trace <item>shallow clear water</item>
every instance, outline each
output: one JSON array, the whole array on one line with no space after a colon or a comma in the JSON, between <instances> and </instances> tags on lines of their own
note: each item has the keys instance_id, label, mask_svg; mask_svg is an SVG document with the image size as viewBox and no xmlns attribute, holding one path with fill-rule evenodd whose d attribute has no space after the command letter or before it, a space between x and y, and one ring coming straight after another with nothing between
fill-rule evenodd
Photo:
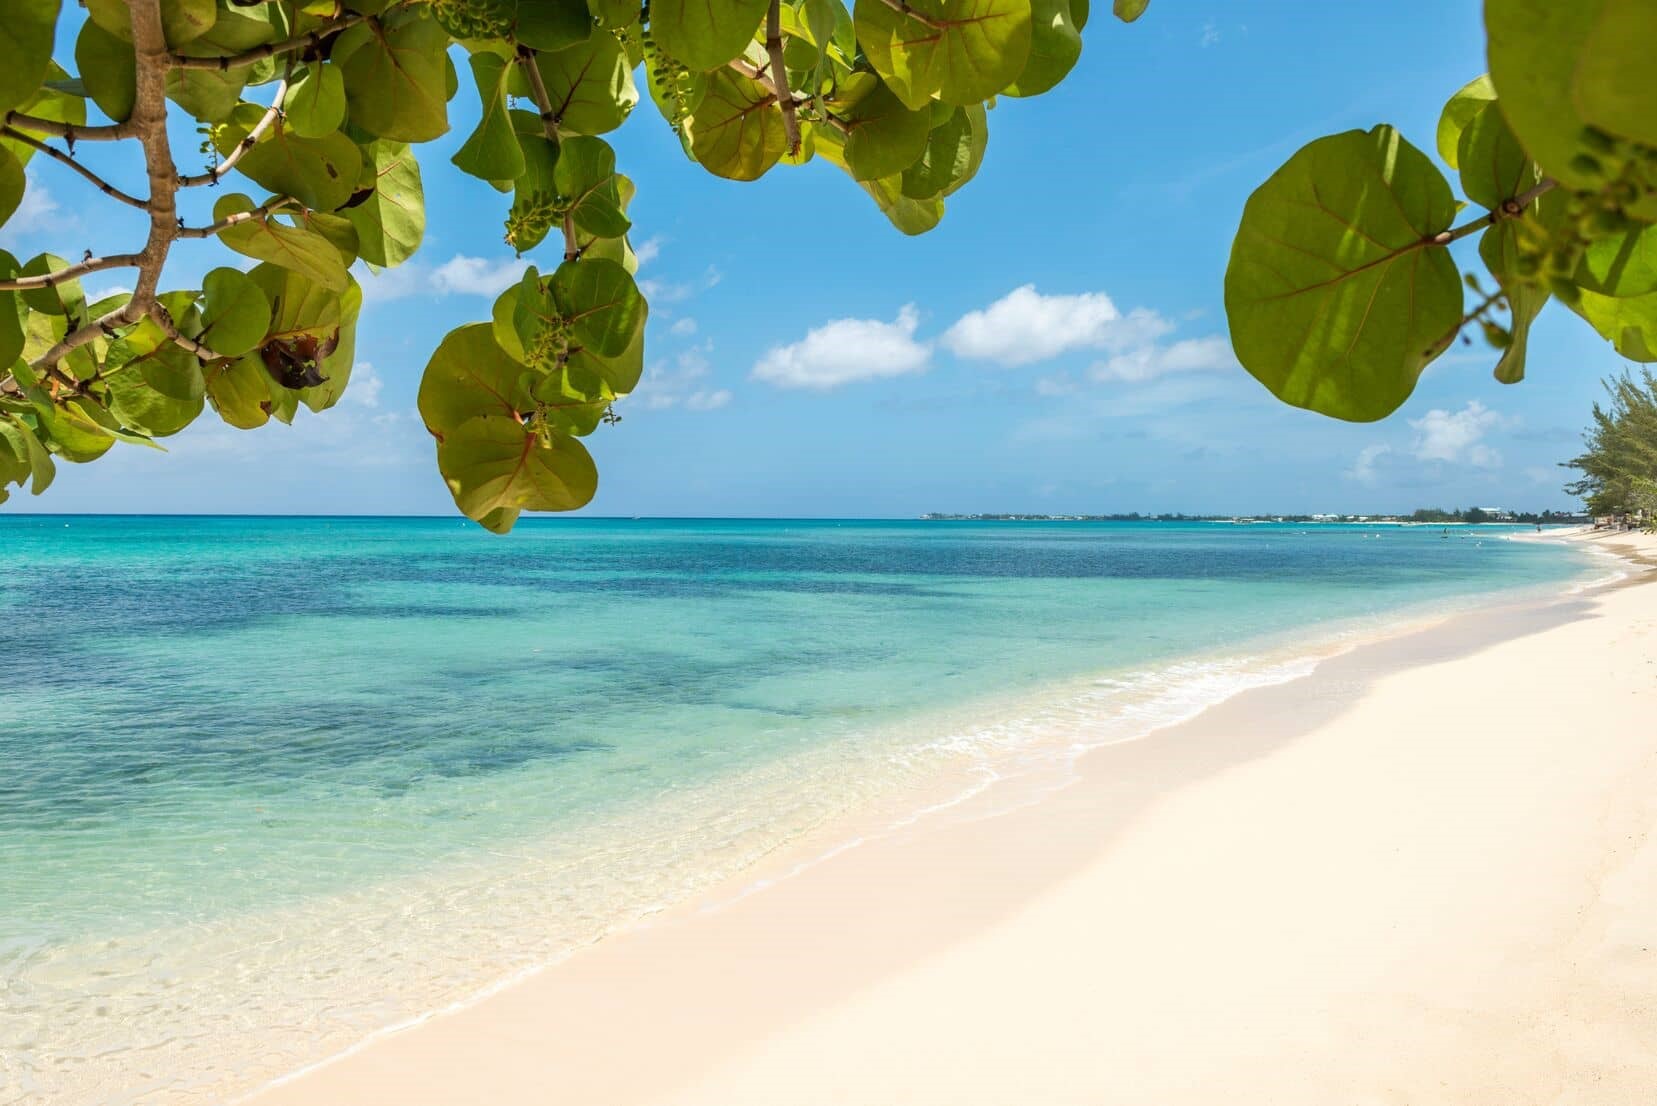
<instances>
[{"instance_id":1,"label":"shallow clear water","mask_svg":"<svg viewBox=\"0 0 1657 1106\"><path fill-rule=\"evenodd\" d=\"M9 518L0 516L0 608L7 664L0 686L0 1103L218 1100L595 938L611 927L709 884L835 813L940 767L1046 742L1063 745L1127 737L1264 677L1308 640L1585 574L1583 558L1557 546L1502 541L1498 529L1182 524L643 521L530 520L502 540L457 520Z\"/></svg>"}]
</instances>

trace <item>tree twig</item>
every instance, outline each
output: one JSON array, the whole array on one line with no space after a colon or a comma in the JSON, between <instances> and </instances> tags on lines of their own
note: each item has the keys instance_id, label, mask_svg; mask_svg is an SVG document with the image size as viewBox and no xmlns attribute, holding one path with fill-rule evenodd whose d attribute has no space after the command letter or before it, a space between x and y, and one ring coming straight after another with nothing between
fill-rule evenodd
<instances>
[{"instance_id":1,"label":"tree twig","mask_svg":"<svg viewBox=\"0 0 1657 1106\"><path fill-rule=\"evenodd\" d=\"M906 17L913 20L930 29L941 30L944 24L917 10L902 0L884 0L886 6Z\"/></svg>"},{"instance_id":2,"label":"tree twig","mask_svg":"<svg viewBox=\"0 0 1657 1106\"><path fill-rule=\"evenodd\" d=\"M4 280L0 280L0 291L11 291L42 288L52 288L65 281L72 280L89 273L123 267L136 267L142 263L142 254L119 254L106 257L91 257L54 272Z\"/></svg>"},{"instance_id":3,"label":"tree twig","mask_svg":"<svg viewBox=\"0 0 1657 1106\"><path fill-rule=\"evenodd\" d=\"M146 202L114 187L83 165L72 156L12 126L0 126L0 135L23 143L66 165L89 181L107 195L127 205L142 209L146 208Z\"/></svg>"},{"instance_id":4,"label":"tree twig","mask_svg":"<svg viewBox=\"0 0 1657 1106\"><path fill-rule=\"evenodd\" d=\"M770 0L767 17L766 48L769 57L771 74L771 89L781 108L788 153L791 157L799 155L801 143L800 129L793 92L788 85L780 26L780 0Z\"/></svg>"},{"instance_id":5,"label":"tree twig","mask_svg":"<svg viewBox=\"0 0 1657 1106\"><path fill-rule=\"evenodd\" d=\"M547 138L556 143L559 138L559 120L552 107L550 96L539 70L535 51L521 45L518 49L517 60L524 71ZM564 243L564 260L569 261L577 259L580 254L572 216L566 215L562 224Z\"/></svg>"},{"instance_id":6,"label":"tree twig","mask_svg":"<svg viewBox=\"0 0 1657 1106\"><path fill-rule=\"evenodd\" d=\"M115 327L136 321L144 314L135 308L131 300L126 304L78 328L35 359L30 362L32 368L49 372L54 378L69 386L78 388L79 382L61 372L56 366L68 354L101 336L105 336Z\"/></svg>"},{"instance_id":7,"label":"tree twig","mask_svg":"<svg viewBox=\"0 0 1657 1106\"><path fill-rule=\"evenodd\" d=\"M182 334L178 329L170 313L158 302L152 302L149 306L148 315L160 328L173 343L193 354L201 361L225 360L224 355L219 354L198 342Z\"/></svg>"},{"instance_id":8,"label":"tree twig","mask_svg":"<svg viewBox=\"0 0 1657 1106\"><path fill-rule=\"evenodd\" d=\"M177 188L214 185L238 163L244 155L255 146L274 121L282 115L284 103L289 90L288 80L284 79L278 86L272 103L263 116L231 152L212 169L202 174L182 175L177 178Z\"/></svg>"},{"instance_id":9,"label":"tree twig","mask_svg":"<svg viewBox=\"0 0 1657 1106\"><path fill-rule=\"evenodd\" d=\"M234 55L193 56L175 52L168 54L168 63L173 69L225 71L247 65L279 55L310 49L318 52L326 38L339 31L367 20L372 16L359 13L350 13L311 31L278 42L261 45ZM381 17L395 9L408 6L409 0L390 5L380 13Z\"/></svg>"},{"instance_id":10,"label":"tree twig","mask_svg":"<svg viewBox=\"0 0 1657 1106\"><path fill-rule=\"evenodd\" d=\"M1432 344L1426 352L1428 358L1436 357L1451 346L1463 328L1483 315L1495 302L1506 294L1504 289L1498 286L1496 290L1486 295L1474 309L1468 312L1443 336Z\"/></svg>"},{"instance_id":11,"label":"tree twig","mask_svg":"<svg viewBox=\"0 0 1657 1106\"><path fill-rule=\"evenodd\" d=\"M1446 246L1455 241L1507 219L1521 217L1529 205L1558 186L1558 182L1551 178L1545 178L1530 189L1516 197L1508 199L1487 213L1464 225L1442 232L1428 240L1430 245Z\"/></svg>"},{"instance_id":12,"label":"tree twig","mask_svg":"<svg viewBox=\"0 0 1657 1106\"><path fill-rule=\"evenodd\" d=\"M182 226L177 228L176 235L180 238L203 238L210 237L231 226L262 217L295 202L290 196L271 197L256 207L246 211L234 213L209 225L197 227Z\"/></svg>"}]
</instances>

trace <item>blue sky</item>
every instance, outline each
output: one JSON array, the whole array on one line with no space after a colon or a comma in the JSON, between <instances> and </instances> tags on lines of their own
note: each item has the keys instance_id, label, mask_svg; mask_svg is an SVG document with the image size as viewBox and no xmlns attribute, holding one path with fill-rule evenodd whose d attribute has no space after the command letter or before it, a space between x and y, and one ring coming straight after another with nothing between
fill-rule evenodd
<instances>
[{"instance_id":1,"label":"blue sky","mask_svg":"<svg viewBox=\"0 0 1657 1106\"><path fill-rule=\"evenodd\" d=\"M991 114L988 158L934 232L912 240L897 233L849 180L827 164L777 168L754 185L717 180L690 162L648 102L610 139L639 190L630 212L651 310L645 383L619 408L624 420L589 439L603 478L590 515L908 516L927 511L1384 511L1431 505L1569 506L1556 463L1573 455L1601 379L1623 363L1580 322L1552 304L1533 331L1529 381L1507 388L1491 379L1492 350L1460 346L1434 364L1409 404L1385 423L1357 427L1281 406L1234 363L1224 338L1222 279L1236 222L1248 193L1301 144L1325 133L1390 121L1428 152L1442 101L1484 67L1478 2L1158 0L1137 25L1119 25L1098 0L1080 65L1057 91L1031 101L1003 99ZM476 113L466 90L451 104L452 133L421 150L430 224L419 256L401 271L366 280L357 380L335 411L245 433L207 414L162 454L123 446L93 465L64 467L47 497L16 496L3 510L439 514L453 511L413 405L424 360L447 329L487 317L494 293L517 271L501 237L506 199L447 163ZM19 254L136 248L140 231L77 178L38 158L24 209L0 240ZM162 284L180 287L233 255L191 243ZM120 284L118 272L88 278L88 292Z\"/></svg>"}]
</instances>

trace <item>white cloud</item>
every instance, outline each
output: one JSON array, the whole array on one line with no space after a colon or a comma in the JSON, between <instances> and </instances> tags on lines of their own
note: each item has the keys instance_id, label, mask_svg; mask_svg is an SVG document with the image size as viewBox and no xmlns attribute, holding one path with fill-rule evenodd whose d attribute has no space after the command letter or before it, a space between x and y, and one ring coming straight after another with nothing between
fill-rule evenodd
<instances>
[{"instance_id":1,"label":"white cloud","mask_svg":"<svg viewBox=\"0 0 1657 1106\"><path fill-rule=\"evenodd\" d=\"M1203 24L1200 42L1200 46L1204 48L1217 44L1221 41L1222 35L1214 20L1208 20Z\"/></svg>"},{"instance_id":2,"label":"white cloud","mask_svg":"<svg viewBox=\"0 0 1657 1106\"><path fill-rule=\"evenodd\" d=\"M1492 468L1501 464L1500 454L1482 441L1490 431L1505 425L1506 420L1477 401L1471 401L1457 413L1439 409L1430 410L1421 418L1409 422L1418 433L1412 445L1413 455L1419 460L1451 462L1465 461L1477 467Z\"/></svg>"},{"instance_id":3,"label":"white cloud","mask_svg":"<svg viewBox=\"0 0 1657 1106\"><path fill-rule=\"evenodd\" d=\"M22 239L39 234L62 233L79 226L79 218L71 211L63 211L51 190L31 172L27 174L24 194L18 206L0 231L0 244L11 245Z\"/></svg>"},{"instance_id":4,"label":"white cloud","mask_svg":"<svg viewBox=\"0 0 1657 1106\"><path fill-rule=\"evenodd\" d=\"M1353 465L1346 475L1351 478L1367 485L1374 485L1378 480L1377 461L1392 452L1392 446L1385 444L1372 444L1362 449L1355 460Z\"/></svg>"},{"instance_id":5,"label":"white cloud","mask_svg":"<svg viewBox=\"0 0 1657 1106\"><path fill-rule=\"evenodd\" d=\"M492 261L463 255L457 255L435 269L431 275L431 285L437 292L467 294L494 297L521 278L529 263L522 259L501 259Z\"/></svg>"},{"instance_id":6,"label":"white cloud","mask_svg":"<svg viewBox=\"0 0 1657 1106\"><path fill-rule=\"evenodd\" d=\"M343 402L370 409L377 408L384 383L383 379L377 374L372 363L365 361L358 361L353 366L350 380L341 402Z\"/></svg>"},{"instance_id":7,"label":"white cloud","mask_svg":"<svg viewBox=\"0 0 1657 1106\"><path fill-rule=\"evenodd\" d=\"M660 236L651 236L633 247L638 266L642 268L656 259L660 254L664 239Z\"/></svg>"},{"instance_id":8,"label":"white cloud","mask_svg":"<svg viewBox=\"0 0 1657 1106\"><path fill-rule=\"evenodd\" d=\"M1096 364L1089 371L1095 380L1138 383L1175 373L1223 370L1237 367L1238 363L1228 340L1218 335L1193 339L1183 339L1166 346L1145 344Z\"/></svg>"},{"instance_id":9,"label":"white cloud","mask_svg":"<svg viewBox=\"0 0 1657 1106\"><path fill-rule=\"evenodd\" d=\"M696 319L689 317L677 319L669 328L671 335L685 337L694 335L698 329Z\"/></svg>"},{"instance_id":10,"label":"white cloud","mask_svg":"<svg viewBox=\"0 0 1657 1106\"><path fill-rule=\"evenodd\" d=\"M782 387L825 390L856 381L923 372L930 360L930 345L914 340L920 316L913 303L901 308L892 323L871 319L838 319L808 331L801 341L769 349L754 366L751 377Z\"/></svg>"},{"instance_id":11,"label":"white cloud","mask_svg":"<svg viewBox=\"0 0 1657 1106\"><path fill-rule=\"evenodd\" d=\"M1027 283L986 307L963 315L943 334L942 343L960 357L995 361L1010 367L1041 361L1075 349L1125 350L1152 340L1173 328L1154 312L1139 308L1124 316L1104 292L1044 295Z\"/></svg>"}]
</instances>

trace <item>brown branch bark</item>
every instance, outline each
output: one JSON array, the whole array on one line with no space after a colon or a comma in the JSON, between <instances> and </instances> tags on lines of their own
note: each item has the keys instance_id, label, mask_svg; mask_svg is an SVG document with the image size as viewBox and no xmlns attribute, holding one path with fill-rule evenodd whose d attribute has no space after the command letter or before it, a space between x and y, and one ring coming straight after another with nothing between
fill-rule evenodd
<instances>
[{"instance_id":1,"label":"brown branch bark","mask_svg":"<svg viewBox=\"0 0 1657 1106\"><path fill-rule=\"evenodd\" d=\"M0 280L0 291L11 291L41 288L52 288L63 282L74 279L86 274L121 267L135 267L141 264L142 258L141 254L119 254L106 257L92 257L54 272L5 280Z\"/></svg>"},{"instance_id":2,"label":"brown branch bark","mask_svg":"<svg viewBox=\"0 0 1657 1106\"><path fill-rule=\"evenodd\" d=\"M208 185L214 185L237 164L248 151L252 149L267 130L282 114L289 86L285 78L278 86L271 105L253 128L222 161L212 169L204 173L195 175L182 175L177 178L177 187L181 188Z\"/></svg>"},{"instance_id":3,"label":"brown branch bark","mask_svg":"<svg viewBox=\"0 0 1657 1106\"><path fill-rule=\"evenodd\" d=\"M290 196L274 197L247 211L235 213L206 226L194 227L178 227L176 233L178 238L203 238L210 237L231 226L262 217L295 202Z\"/></svg>"},{"instance_id":4,"label":"brown branch bark","mask_svg":"<svg viewBox=\"0 0 1657 1106\"><path fill-rule=\"evenodd\" d=\"M533 99L538 109L546 137L556 143L559 138L559 121L554 112L549 94L536 62L536 51L520 45L516 59L525 73ZM566 215L562 223L564 242L564 260L569 261L579 258L580 251L572 218Z\"/></svg>"},{"instance_id":5,"label":"brown branch bark","mask_svg":"<svg viewBox=\"0 0 1657 1106\"><path fill-rule=\"evenodd\" d=\"M1461 226L1440 233L1429 240L1431 245L1446 246L1455 241L1507 219L1521 217L1529 205L1558 186L1558 182L1551 178L1545 178L1534 186L1518 196L1507 200L1486 214Z\"/></svg>"},{"instance_id":6,"label":"brown branch bark","mask_svg":"<svg viewBox=\"0 0 1657 1106\"><path fill-rule=\"evenodd\" d=\"M766 49L769 57L771 76L771 91L776 97L782 112L788 152L791 157L799 154L801 143L800 129L793 92L789 87L783 52L780 24L780 0L770 0L767 17L767 30Z\"/></svg>"},{"instance_id":7,"label":"brown branch bark","mask_svg":"<svg viewBox=\"0 0 1657 1106\"><path fill-rule=\"evenodd\" d=\"M138 128L130 118L121 124L89 125L71 124L28 115L17 111L6 111L2 122L8 126L32 132L57 136L73 141L111 141L133 137L138 134Z\"/></svg>"},{"instance_id":8,"label":"brown branch bark","mask_svg":"<svg viewBox=\"0 0 1657 1106\"><path fill-rule=\"evenodd\" d=\"M99 188L103 193L120 202L141 209L147 208L146 202L114 187L83 165L72 156L55 148L31 135L10 126L0 126L0 135L23 143L67 166Z\"/></svg>"},{"instance_id":9,"label":"brown branch bark","mask_svg":"<svg viewBox=\"0 0 1657 1106\"><path fill-rule=\"evenodd\" d=\"M225 358L204 345L182 334L178 329L170 313L158 302L152 302L149 306L148 315L161 329L173 343L193 354L201 361L221 360Z\"/></svg>"},{"instance_id":10,"label":"brown branch bark","mask_svg":"<svg viewBox=\"0 0 1657 1106\"><path fill-rule=\"evenodd\" d=\"M168 54L168 63L173 69L225 71L247 65L282 54L307 50L319 51L324 40L332 34L369 19L370 15L351 13L314 30L278 42L261 45L233 55L194 56L175 52ZM406 2L390 5L382 15L394 9L408 6Z\"/></svg>"}]
</instances>

